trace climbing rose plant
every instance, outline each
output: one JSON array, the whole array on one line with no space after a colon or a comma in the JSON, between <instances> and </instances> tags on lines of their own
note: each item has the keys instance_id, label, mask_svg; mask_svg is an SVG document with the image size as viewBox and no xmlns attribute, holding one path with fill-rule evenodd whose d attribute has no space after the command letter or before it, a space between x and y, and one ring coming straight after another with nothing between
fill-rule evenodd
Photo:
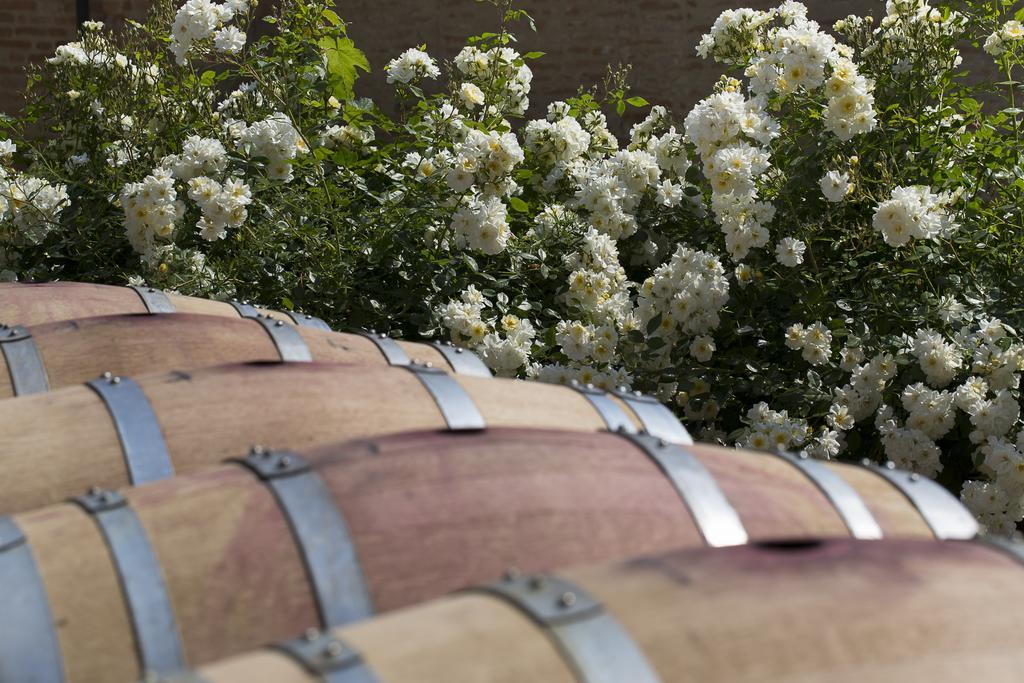
<instances>
[{"instance_id":1,"label":"climbing rose plant","mask_svg":"<svg viewBox=\"0 0 1024 683\"><path fill-rule=\"evenodd\" d=\"M159 0L147 21L114 33L95 23L30 74L25 115L3 121L8 139L0 145L0 258L6 279L142 282L203 296L238 296L322 315L338 326L371 326L411 337L446 338L478 352L498 374L646 390L673 404L698 438L760 449L792 449L818 457L887 460L938 480L960 496L990 530L1009 532L1024 518L1024 432L1020 418L1024 213L1019 73L1024 59L1024 32L1009 0L931 4L923 0L889 0L881 17L851 17L822 28L797 1L766 11L731 9L720 16L695 50L725 72L712 91L688 112L674 113L629 93L622 70L565 102L531 103L533 53L520 54L511 28L530 17L498 0L499 29L470 39L459 53L444 63L417 45L382 66L395 91L394 116L358 95L357 76L372 68L347 35L345 24L324 0L286 0L262 20L247 0ZM994 83L965 72L959 50L980 50L1001 75ZM626 134L613 132L626 109L646 115Z\"/></svg>"}]
</instances>

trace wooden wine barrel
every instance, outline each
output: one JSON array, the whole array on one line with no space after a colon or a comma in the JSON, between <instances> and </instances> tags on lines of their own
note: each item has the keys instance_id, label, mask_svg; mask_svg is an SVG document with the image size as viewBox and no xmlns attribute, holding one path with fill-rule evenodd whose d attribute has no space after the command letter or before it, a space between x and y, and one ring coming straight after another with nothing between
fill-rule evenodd
<instances>
[{"instance_id":1,"label":"wooden wine barrel","mask_svg":"<svg viewBox=\"0 0 1024 683\"><path fill-rule=\"evenodd\" d=\"M931 538L929 527L961 516L968 532L976 527L956 500L928 481L915 484L934 495L919 509L885 475L849 465L820 464L817 474L796 462L764 454L704 446L677 446L636 434L490 428L470 433L412 432L351 442L306 453L257 451L235 463L115 493L97 490L70 503L6 517L7 549L0 558L0 667L27 673L35 662L48 661L52 669L41 681L128 681L143 669L161 674L209 661L290 636L313 624L332 628L489 580L511 565L532 571L625 558L685 546L728 545L773 538L803 539L863 533L865 521L889 537Z\"/></svg>"},{"instance_id":2,"label":"wooden wine barrel","mask_svg":"<svg viewBox=\"0 0 1024 683\"><path fill-rule=\"evenodd\" d=\"M565 571L555 575L515 578L336 630L327 638L311 630L305 637L204 667L194 676L168 679L167 683L309 683L320 681L355 683L514 683L524 681L551 683L847 683L898 681L902 683L1019 683L1024 671L1024 650L1019 643L1024 627L1024 571L1020 557L980 542L929 543L917 541L856 542L837 540L803 544L758 545L712 550L684 550L609 567Z\"/></svg>"},{"instance_id":3,"label":"wooden wine barrel","mask_svg":"<svg viewBox=\"0 0 1024 683\"><path fill-rule=\"evenodd\" d=\"M274 311L238 301L225 302L180 295L145 286L118 286L71 282L53 282L49 283L0 283L0 322L10 325L34 326L62 320L98 316L137 313L189 313L221 316L231 318L267 315L290 324L330 329L325 322L318 318L295 312Z\"/></svg>"},{"instance_id":4,"label":"wooden wine barrel","mask_svg":"<svg viewBox=\"0 0 1024 683\"><path fill-rule=\"evenodd\" d=\"M295 327L271 318L232 318L193 314L131 314L74 319L24 328L0 329L0 398L35 393L87 382L107 372L119 375L135 375L250 361L320 361L377 365L408 364L413 360L428 362L454 372L490 378L490 369L473 353L448 345L403 342L390 339L386 335L337 333L309 327Z\"/></svg>"},{"instance_id":5,"label":"wooden wine barrel","mask_svg":"<svg viewBox=\"0 0 1024 683\"><path fill-rule=\"evenodd\" d=\"M689 436L669 410L653 399L631 395L613 396L600 391L531 382L448 374L426 364L386 367L316 363L253 363L130 378L112 376L81 385L0 402L0 473L0 515L61 501L94 485L108 488L143 483L194 470L246 451L252 444L299 449L388 432L431 429L477 430L490 425L593 431L603 429L641 429L670 441L689 441Z\"/></svg>"}]
</instances>

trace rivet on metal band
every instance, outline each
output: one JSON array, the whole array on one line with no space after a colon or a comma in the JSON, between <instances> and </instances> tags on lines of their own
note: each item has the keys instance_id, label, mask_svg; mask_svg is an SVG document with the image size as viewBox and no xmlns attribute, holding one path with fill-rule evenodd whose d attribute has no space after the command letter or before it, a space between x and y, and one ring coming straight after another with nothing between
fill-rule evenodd
<instances>
[{"instance_id":1,"label":"rivet on metal band","mask_svg":"<svg viewBox=\"0 0 1024 683\"><path fill-rule=\"evenodd\" d=\"M256 318L261 315L257 309L253 305L236 300L232 300L228 302L236 311L241 318Z\"/></svg>"},{"instance_id":2,"label":"rivet on metal band","mask_svg":"<svg viewBox=\"0 0 1024 683\"><path fill-rule=\"evenodd\" d=\"M330 332L332 329L325 321L320 318L310 315L294 312L285 311L285 313L298 327L308 327Z\"/></svg>"},{"instance_id":3,"label":"rivet on metal band","mask_svg":"<svg viewBox=\"0 0 1024 683\"><path fill-rule=\"evenodd\" d=\"M433 398L444 417L449 430L458 431L478 430L486 428L486 422L471 397L452 376L428 363L404 366L417 377Z\"/></svg>"},{"instance_id":4,"label":"rivet on metal band","mask_svg":"<svg viewBox=\"0 0 1024 683\"><path fill-rule=\"evenodd\" d=\"M624 431L630 433L635 433L636 429L633 423L626 414L607 392L598 389L592 384L583 385L577 380L573 380L568 387L582 394L601 417L605 424L608 431Z\"/></svg>"},{"instance_id":5,"label":"rivet on metal band","mask_svg":"<svg viewBox=\"0 0 1024 683\"><path fill-rule=\"evenodd\" d=\"M87 383L103 400L113 420L121 444L131 483L137 485L174 476L174 469L156 416L148 400L139 385L129 378L117 377L106 372L101 378Z\"/></svg>"},{"instance_id":6,"label":"rivet on metal band","mask_svg":"<svg viewBox=\"0 0 1024 683\"><path fill-rule=\"evenodd\" d=\"M878 523L858 493L838 474L822 463L812 459L805 454L796 455L775 450L774 455L790 463L804 474L828 499L849 530L853 538L865 540L875 540L883 537L883 533Z\"/></svg>"},{"instance_id":7,"label":"rivet on metal band","mask_svg":"<svg viewBox=\"0 0 1024 683\"><path fill-rule=\"evenodd\" d=\"M295 362L309 362L313 360L310 350L296 327L288 324L283 321L261 316L250 318L265 329L278 351L282 361Z\"/></svg>"},{"instance_id":8,"label":"rivet on metal band","mask_svg":"<svg viewBox=\"0 0 1024 683\"><path fill-rule=\"evenodd\" d=\"M748 540L748 536L738 515L717 484L711 474L699 460L682 446L645 434L634 435L620 432L622 436L633 443L651 457L672 482L680 496L690 511L697 527L708 545L715 547L731 546L745 544Z\"/></svg>"},{"instance_id":9,"label":"rivet on metal band","mask_svg":"<svg viewBox=\"0 0 1024 683\"><path fill-rule=\"evenodd\" d=\"M869 460L861 460L861 465L879 474L900 490L919 512L936 537L941 540L966 540L975 538L981 529L972 514L951 494L939 484L918 474L896 469L894 463L888 462L882 467Z\"/></svg>"},{"instance_id":10,"label":"rivet on metal band","mask_svg":"<svg viewBox=\"0 0 1024 683\"><path fill-rule=\"evenodd\" d=\"M318 677L326 683L377 683L378 679L364 662L360 654L345 642L326 633L322 633L315 629L311 629L301 638L276 644L270 647L287 655L310 673Z\"/></svg>"},{"instance_id":11,"label":"rivet on metal band","mask_svg":"<svg viewBox=\"0 0 1024 683\"><path fill-rule=\"evenodd\" d=\"M29 681L36 683L61 683L64 679L63 662L45 588L30 547L17 524L9 517L0 517L0 681L14 683Z\"/></svg>"},{"instance_id":12,"label":"rivet on metal band","mask_svg":"<svg viewBox=\"0 0 1024 683\"><path fill-rule=\"evenodd\" d=\"M163 675L180 671L185 665L182 647L176 621L159 563L141 523L122 495L113 491L94 489L86 495L72 499L93 517L104 536L112 559L118 573L122 589L131 618L143 671Z\"/></svg>"},{"instance_id":13,"label":"rivet on metal band","mask_svg":"<svg viewBox=\"0 0 1024 683\"><path fill-rule=\"evenodd\" d=\"M493 373L477 354L462 348L454 346L451 342L442 343L433 341L432 346L438 350L445 358L455 373L462 375L489 378L493 377Z\"/></svg>"},{"instance_id":14,"label":"rivet on metal band","mask_svg":"<svg viewBox=\"0 0 1024 683\"><path fill-rule=\"evenodd\" d=\"M148 313L174 313L176 310L166 293L156 288L145 286L130 286L138 295L142 300L146 308Z\"/></svg>"},{"instance_id":15,"label":"rivet on metal band","mask_svg":"<svg viewBox=\"0 0 1024 683\"><path fill-rule=\"evenodd\" d=\"M290 452L270 451L255 446L247 458L236 461L250 470L271 488L290 525L296 542L302 554L324 629L343 625L371 616L373 609L359 561L346 524L329 491L317 473L298 455Z\"/></svg>"},{"instance_id":16,"label":"rivet on metal band","mask_svg":"<svg viewBox=\"0 0 1024 683\"><path fill-rule=\"evenodd\" d=\"M613 392L622 401L633 411L643 426L644 431L653 436L680 444L692 446L694 442L689 433L674 414L663 404L652 396L645 395L640 392L628 392L623 386Z\"/></svg>"},{"instance_id":17,"label":"rivet on metal band","mask_svg":"<svg viewBox=\"0 0 1024 683\"><path fill-rule=\"evenodd\" d=\"M22 326L0 326L0 347L9 373L14 395L19 396L41 393L49 391L48 379L42 359L30 332Z\"/></svg>"},{"instance_id":18,"label":"rivet on metal band","mask_svg":"<svg viewBox=\"0 0 1024 683\"><path fill-rule=\"evenodd\" d=\"M615 619L593 597L576 585L556 576L533 576L529 577L510 577L504 581L473 590L498 597L518 608L540 626L556 645L581 683L660 683L660 679L634 641Z\"/></svg>"},{"instance_id":19,"label":"rivet on metal band","mask_svg":"<svg viewBox=\"0 0 1024 683\"><path fill-rule=\"evenodd\" d=\"M385 333L380 333L373 331L356 330L352 334L357 334L370 340L378 349L390 365L403 366L409 365L411 362L410 358L396 341Z\"/></svg>"}]
</instances>

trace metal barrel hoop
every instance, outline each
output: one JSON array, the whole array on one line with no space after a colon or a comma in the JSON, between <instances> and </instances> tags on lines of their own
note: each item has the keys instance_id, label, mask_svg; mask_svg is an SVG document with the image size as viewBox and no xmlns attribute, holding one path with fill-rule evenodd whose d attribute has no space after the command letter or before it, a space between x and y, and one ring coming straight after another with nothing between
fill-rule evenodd
<instances>
[{"instance_id":1,"label":"metal barrel hoop","mask_svg":"<svg viewBox=\"0 0 1024 683\"><path fill-rule=\"evenodd\" d=\"M581 683L660 683L661 680L639 647L613 616L609 614L597 600L577 585L557 576L545 575L524 577L509 576L506 580L470 590L494 596L514 606L536 623L554 643Z\"/></svg>"},{"instance_id":2,"label":"metal barrel hoop","mask_svg":"<svg viewBox=\"0 0 1024 683\"><path fill-rule=\"evenodd\" d=\"M303 327L307 327L330 332L334 330L322 319L314 316L297 312L287 311L283 311L293 322L296 326Z\"/></svg>"},{"instance_id":3,"label":"metal barrel hoop","mask_svg":"<svg viewBox=\"0 0 1024 683\"><path fill-rule=\"evenodd\" d=\"M241 318L257 318L263 315L251 304L242 302L238 300L232 300L228 302L236 311Z\"/></svg>"},{"instance_id":4,"label":"metal barrel hoop","mask_svg":"<svg viewBox=\"0 0 1024 683\"><path fill-rule=\"evenodd\" d=\"M972 514L950 493L942 486L928 478L915 473L896 469L895 463L889 462L881 466L867 459L860 461L860 465L876 473L885 479L902 493L917 510L936 537L941 540L967 540L975 538L981 529Z\"/></svg>"},{"instance_id":5,"label":"metal barrel hoop","mask_svg":"<svg viewBox=\"0 0 1024 683\"><path fill-rule=\"evenodd\" d=\"M721 547L747 544L748 535L737 513L705 466L683 446L645 434L631 434L620 432L621 436L634 444L649 456L668 477L691 513L698 529L709 546Z\"/></svg>"},{"instance_id":6,"label":"metal barrel hoop","mask_svg":"<svg viewBox=\"0 0 1024 683\"><path fill-rule=\"evenodd\" d=\"M581 394L590 404L601 417L605 424L608 431L615 432L623 431L629 433L636 433L636 429L633 423L626 414L607 392L597 388L592 384L583 384L576 380L572 380L567 386Z\"/></svg>"},{"instance_id":7,"label":"metal barrel hoop","mask_svg":"<svg viewBox=\"0 0 1024 683\"><path fill-rule=\"evenodd\" d=\"M442 354L455 373L462 375L489 378L493 378L493 373L479 356L471 351L456 346L450 342L434 342L430 344Z\"/></svg>"},{"instance_id":8,"label":"metal barrel hoop","mask_svg":"<svg viewBox=\"0 0 1024 683\"><path fill-rule=\"evenodd\" d=\"M791 464L816 486L832 505L847 527L853 538L864 540L877 540L883 537L882 529L857 491L843 478L823 463L812 459L804 452L797 455L783 451L772 451L771 454Z\"/></svg>"},{"instance_id":9,"label":"metal barrel hoop","mask_svg":"<svg viewBox=\"0 0 1024 683\"><path fill-rule=\"evenodd\" d=\"M301 553L316 600L322 627L328 629L366 618L373 614L372 604L356 551L346 523L324 482L302 457L292 452L266 450L255 446L246 458L233 461L247 468L271 489L289 524L295 541Z\"/></svg>"},{"instance_id":10,"label":"metal barrel hoop","mask_svg":"<svg viewBox=\"0 0 1024 683\"><path fill-rule=\"evenodd\" d=\"M94 489L87 494L72 500L91 515L104 536L112 560L117 570L133 626L143 671L157 675L172 674L181 670L186 665L176 620L159 562L138 517L121 494L108 490Z\"/></svg>"},{"instance_id":11,"label":"metal barrel hoop","mask_svg":"<svg viewBox=\"0 0 1024 683\"><path fill-rule=\"evenodd\" d=\"M378 683L378 679L363 660L359 652L342 640L333 636L329 633L323 633L315 629L310 629L303 637L275 644L269 647L288 656L310 673L320 678L325 683Z\"/></svg>"},{"instance_id":12,"label":"metal barrel hoop","mask_svg":"<svg viewBox=\"0 0 1024 683\"><path fill-rule=\"evenodd\" d=\"M428 363L412 363L404 367L415 375L431 395L443 415L449 430L456 431L482 430L486 428L486 422L472 398L452 376Z\"/></svg>"},{"instance_id":13,"label":"metal barrel hoop","mask_svg":"<svg viewBox=\"0 0 1024 683\"><path fill-rule=\"evenodd\" d=\"M0 681L7 682L60 683L64 681L63 661L45 587L30 547L19 526L10 517L0 517Z\"/></svg>"},{"instance_id":14,"label":"metal barrel hoop","mask_svg":"<svg viewBox=\"0 0 1024 683\"><path fill-rule=\"evenodd\" d=\"M18 325L9 327L0 325L0 351L3 355L9 374L14 395L19 396L42 393L49 391L48 379L42 358L31 334L25 327Z\"/></svg>"},{"instance_id":15,"label":"metal barrel hoop","mask_svg":"<svg viewBox=\"0 0 1024 683\"><path fill-rule=\"evenodd\" d=\"M652 396L646 395L638 391L629 391L624 387L620 387L611 392L625 403L635 414L643 426L644 431L653 436L680 444L687 445L693 445L694 441L689 433L671 410L661 402Z\"/></svg>"},{"instance_id":16,"label":"metal barrel hoop","mask_svg":"<svg viewBox=\"0 0 1024 683\"><path fill-rule=\"evenodd\" d=\"M994 550L1003 553L1024 566L1024 542L1004 536L996 534L985 534L979 536L975 541L994 549Z\"/></svg>"},{"instance_id":17,"label":"metal barrel hoop","mask_svg":"<svg viewBox=\"0 0 1024 683\"><path fill-rule=\"evenodd\" d=\"M128 470L130 482L135 485L168 478L174 476L174 468L155 413L140 386L131 379L114 376L108 372L100 378L86 384L100 396L106 406L116 428Z\"/></svg>"},{"instance_id":18,"label":"metal barrel hoop","mask_svg":"<svg viewBox=\"0 0 1024 683\"><path fill-rule=\"evenodd\" d=\"M147 286L130 285L129 288L135 291L142 301L146 308L147 312L152 314L169 313L174 313L176 310L166 293L161 290Z\"/></svg>"},{"instance_id":19,"label":"metal barrel hoop","mask_svg":"<svg viewBox=\"0 0 1024 683\"><path fill-rule=\"evenodd\" d=\"M390 365L397 366L406 366L410 365L412 361L406 353L397 342L386 333L379 333L373 330L354 330L353 333L368 339L375 345Z\"/></svg>"},{"instance_id":20,"label":"metal barrel hoop","mask_svg":"<svg viewBox=\"0 0 1024 683\"><path fill-rule=\"evenodd\" d=\"M250 319L263 327L273 342L283 362L311 362L313 358L308 346L295 326L289 325L281 320L277 320L264 316L257 316Z\"/></svg>"}]
</instances>

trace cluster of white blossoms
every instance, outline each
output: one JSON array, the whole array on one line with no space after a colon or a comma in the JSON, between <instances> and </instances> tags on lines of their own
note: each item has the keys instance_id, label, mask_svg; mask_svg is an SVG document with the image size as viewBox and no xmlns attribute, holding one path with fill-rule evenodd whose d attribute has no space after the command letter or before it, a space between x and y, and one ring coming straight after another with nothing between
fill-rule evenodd
<instances>
[{"instance_id":1,"label":"cluster of white blossoms","mask_svg":"<svg viewBox=\"0 0 1024 683\"><path fill-rule=\"evenodd\" d=\"M719 313L729 298L729 283L720 260L714 254L678 245L670 260L657 268L652 276L646 279L640 288L635 314L641 329L656 317L661 316L655 335L666 340L666 351L682 338L691 338L707 334L718 328L720 321ZM704 363L714 349L705 345L690 349L692 354Z\"/></svg>"},{"instance_id":2,"label":"cluster of white blossoms","mask_svg":"<svg viewBox=\"0 0 1024 683\"><path fill-rule=\"evenodd\" d=\"M634 319L630 317L631 307L627 277L619 259L619 254L616 242L610 237L590 228L584 236L578 250L567 255L562 259L571 272L566 297L569 304L589 318L603 325L616 325L626 331L633 328Z\"/></svg>"},{"instance_id":3,"label":"cluster of white blossoms","mask_svg":"<svg viewBox=\"0 0 1024 683\"><path fill-rule=\"evenodd\" d=\"M455 68L467 79L460 90L462 101L471 109L484 103L484 91L488 92L494 101L486 103L491 113L501 115L523 115L529 107L529 95L532 86L533 74L518 52L508 47L497 47L487 50L482 50L475 46L465 46L454 59ZM501 88L497 93L494 88Z\"/></svg>"},{"instance_id":4,"label":"cluster of white blossoms","mask_svg":"<svg viewBox=\"0 0 1024 683\"><path fill-rule=\"evenodd\" d=\"M743 260L751 249L764 247L769 241L768 225L775 216L775 207L758 199L757 179L771 168L767 150L752 143L764 146L779 134L779 124L765 112L759 99L746 100L738 90L738 82L727 82L724 89L699 102L685 118L686 138L696 147L703 163L703 173L711 184L712 194L711 207L716 220L725 235L726 248L734 260Z\"/></svg>"},{"instance_id":5,"label":"cluster of white blossoms","mask_svg":"<svg viewBox=\"0 0 1024 683\"><path fill-rule=\"evenodd\" d=\"M560 164L564 166L578 159L590 149L591 135L584 129L576 118L567 115L554 119L541 119L529 121L523 131L525 147L539 163L545 166Z\"/></svg>"},{"instance_id":6,"label":"cluster of white blossoms","mask_svg":"<svg viewBox=\"0 0 1024 683\"><path fill-rule=\"evenodd\" d=\"M831 343L833 338L831 332L826 325L819 321L806 327L800 323L793 324L786 331L785 343L788 348L802 351L802 358L813 365L822 365L828 362L832 355Z\"/></svg>"},{"instance_id":7,"label":"cluster of white blossoms","mask_svg":"<svg viewBox=\"0 0 1024 683\"><path fill-rule=\"evenodd\" d=\"M536 333L534 326L529 320L512 314L506 314L496 319L484 320L484 312L492 304L471 284L461 295L459 300L453 300L439 310L442 322L450 331L453 342L474 350L498 375L511 376L529 362L531 349Z\"/></svg>"},{"instance_id":8,"label":"cluster of white blossoms","mask_svg":"<svg viewBox=\"0 0 1024 683\"><path fill-rule=\"evenodd\" d=\"M248 12L248 0L225 0L220 5L212 0L188 0L178 10L172 25L170 48L178 64L183 65L187 63L190 54L195 44L212 38L214 49L225 54L237 54L244 47L247 35L236 26L227 25L236 15Z\"/></svg>"},{"instance_id":9,"label":"cluster of white blossoms","mask_svg":"<svg viewBox=\"0 0 1024 683\"><path fill-rule=\"evenodd\" d=\"M154 257L158 238L167 239L173 234L177 222L181 220L185 212L185 205L178 198L173 175L170 169L159 167L140 182L127 184L121 191L121 202L124 212L127 237L134 250L148 261Z\"/></svg>"},{"instance_id":10,"label":"cluster of white blossoms","mask_svg":"<svg viewBox=\"0 0 1024 683\"><path fill-rule=\"evenodd\" d=\"M646 150L618 150L610 157L602 158L579 169L575 177L578 188L570 205L574 208L585 210L587 219L591 227L618 240L631 236L638 230L635 212L647 191L657 188L661 172L656 157Z\"/></svg>"},{"instance_id":11,"label":"cluster of white blossoms","mask_svg":"<svg viewBox=\"0 0 1024 683\"><path fill-rule=\"evenodd\" d=\"M881 233L886 244L895 247L906 245L912 239L935 239L948 236L958 227L946 209L954 197L948 192L936 194L927 186L900 186L892 190L891 198L877 205L872 224Z\"/></svg>"},{"instance_id":12,"label":"cluster of white blossoms","mask_svg":"<svg viewBox=\"0 0 1024 683\"><path fill-rule=\"evenodd\" d=\"M203 138L199 136L193 135L185 139L181 154L165 156L158 165L170 169L176 178L185 181L203 175L221 174L226 168L228 161L227 151L219 140L214 138Z\"/></svg>"},{"instance_id":13,"label":"cluster of white blossoms","mask_svg":"<svg viewBox=\"0 0 1024 683\"><path fill-rule=\"evenodd\" d=\"M43 179L0 167L0 222L12 221L18 233L30 243L39 244L55 229L61 212L70 203L66 185L55 184ZM5 148L6 156L14 152L12 145Z\"/></svg>"},{"instance_id":14,"label":"cluster of white blossoms","mask_svg":"<svg viewBox=\"0 0 1024 683\"><path fill-rule=\"evenodd\" d=\"M947 386L953 379L962 365L960 349L954 344L945 340L943 336L934 330L923 329L917 331L913 341L911 351L918 361L930 385L940 388Z\"/></svg>"},{"instance_id":15,"label":"cluster of white blossoms","mask_svg":"<svg viewBox=\"0 0 1024 683\"><path fill-rule=\"evenodd\" d=\"M454 233L456 245L465 248L491 255L501 253L507 246L512 233L508 223L507 209L499 196L472 196L465 198L452 217L451 228Z\"/></svg>"},{"instance_id":16,"label":"cluster of white blossoms","mask_svg":"<svg viewBox=\"0 0 1024 683\"><path fill-rule=\"evenodd\" d=\"M1001 27L988 36L984 44L984 50L991 55L997 57L1001 56L1007 52L1016 48L1024 38L1024 26L1020 21L1012 20L1007 22Z\"/></svg>"},{"instance_id":17,"label":"cluster of white blossoms","mask_svg":"<svg viewBox=\"0 0 1024 683\"><path fill-rule=\"evenodd\" d=\"M466 129L464 138L455 147L450 161L443 158L436 159L433 164L441 166L450 166L446 178L449 187L457 192L463 192L476 185L482 194L502 196L514 193L519 188L510 177L510 173L525 159L524 154L515 133L492 131L486 133L477 129Z\"/></svg>"},{"instance_id":18,"label":"cluster of white blossoms","mask_svg":"<svg viewBox=\"0 0 1024 683\"><path fill-rule=\"evenodd\" d=\"M286 114L279 112L275 112L264 119L250 125L233 127L231 132L236 135L239 146L250 156L267 159L266 169L269 178L286 182L293 179L293 163L299 154L307 152L308 148L300 133Z\"/></svg>"},{"instance_id":19,"label":"cluster of white blossoms","mask_svg":"<svg viewBox=\"0 0 1024 683\"><path fill-rule=\"evenodd\" d=\"M746 415L746 421L748 428L740 445L758 450L786 450L801 447L812 436L812 432L805 420L790 417L787 411L776 411L771 409L767 403L760 402L749 409Z\"/></svg>"},{"instance_id":20,"label":"cluster of white blossoms","mask_svg":"<svg viewBox=\"0 0 1024 683\"><path fill-rule=\"evenodd\" d=\"M878 409L882 402L882 393L897 373L897 365L893 356L889 354L878 354L868 362L852 366L850 382L834 391L835 404L846 408L856 422L868 418ZM855 357L863 354L856 353Z\"/></svg>"},{"instance_id":21,"label":"cluster of white blossoms","mask_svg":"<svg viewBox=\"0 0 1024 683\"><path fill-rule=\"evenodd\" d=\"M385 67L387 74L387 83L409 84L424 78L434 79L440 75L440 70L434 59L424 51L416 48L409 48L397 58L391 60Z\"/></svg>"},{"instance_id":22,"label":"cluster of white blossoms","mask_svg":"<svg viewBox=\"0 0 1024 683\"><path fill-rule=\"evenodd\" d=\"M199 208L202 214L197 224L200 236L207 241L213 241L225 238L228 228L236 228L242 225L248 216L246 207L252 202L252 195L249 186L239 178L231 178L222 184L215 180L204 176L197 176L188 181L188 196Z\"/></svg>"}]
</instances>

